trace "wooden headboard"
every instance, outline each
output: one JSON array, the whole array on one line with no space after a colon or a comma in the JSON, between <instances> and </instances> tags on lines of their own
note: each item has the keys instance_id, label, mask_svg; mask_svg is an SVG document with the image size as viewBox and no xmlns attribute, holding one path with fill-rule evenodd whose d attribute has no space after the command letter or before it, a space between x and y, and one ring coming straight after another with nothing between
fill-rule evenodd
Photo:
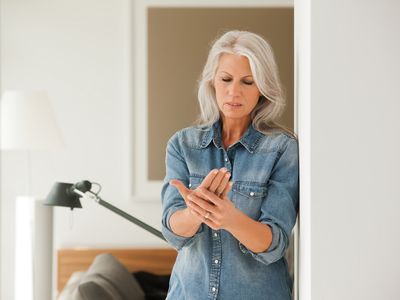
<instances>
[{"instance_id":1,"label":"wooden headboard","mask_svg":"<svg viewBox=\"0 0 400 300\"><path fill-rule=\"evenodd\" d=\"M110 253L120 261L130 272L141 271L146 271L160 275L170 274L177 255L176 250L169 248L146 248L110 249L94 249L79 248L75 249L63 249L58 251L58 266L57 287L59 292L62 291L66 283L72 274L74 272L87 270L96 256L102 253Z\"/></svg>"}]
</instances>

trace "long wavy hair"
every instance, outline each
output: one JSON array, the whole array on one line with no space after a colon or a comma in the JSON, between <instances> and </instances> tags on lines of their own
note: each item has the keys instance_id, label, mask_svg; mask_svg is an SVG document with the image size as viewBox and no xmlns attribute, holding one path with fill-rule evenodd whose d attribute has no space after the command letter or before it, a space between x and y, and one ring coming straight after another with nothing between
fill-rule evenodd
<instances>
[{"instance_id":1,"label":"long wavy hair","mask_svg":"<svg viewBox=\"0 0 400 300\"><path fill-rule=\"evenodd\" d=\"M295 135L292 131L277 122L277 120L282 114L285 108L286 101L280 80L277 66L272 49L268 42L260 36L251 32L234 30L227 32L215 40L211 48L198 85L198 99L200 107L200 117L196 124L200 126L209 126L220 119L220 113L217 105L215 89L213 83L221 55L225 53L240 55L247 57L249 62L252 74L255 82L261 94L257 104L251 114L252 123L255 129L267 135L283 131L293 136Z\"/></svg>"}]
</instances>

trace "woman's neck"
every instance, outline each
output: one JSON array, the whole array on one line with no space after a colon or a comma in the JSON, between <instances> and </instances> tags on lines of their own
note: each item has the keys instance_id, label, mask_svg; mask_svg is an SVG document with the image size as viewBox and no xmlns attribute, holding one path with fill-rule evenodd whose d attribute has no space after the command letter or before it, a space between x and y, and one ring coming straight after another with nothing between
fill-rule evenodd
<instances>
[{"instance_id":1,"label":"woman's neck","mask_svg":"<svg viewBox=\"0 0 400 300\"><path fill-rule=\"evenodd\" d=\"M226 149L231 145L237 142L243 135L246 131L250 123L250 119L246 120L238 120L232 119L222 118L222 131L221 129L222 135L222 139L225 150Z\"/></svg>"}]
</instances>

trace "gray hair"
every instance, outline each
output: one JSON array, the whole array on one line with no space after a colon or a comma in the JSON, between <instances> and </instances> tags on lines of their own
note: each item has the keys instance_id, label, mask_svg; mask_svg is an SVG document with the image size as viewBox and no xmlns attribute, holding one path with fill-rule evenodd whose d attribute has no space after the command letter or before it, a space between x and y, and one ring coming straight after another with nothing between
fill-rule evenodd
<instances>
[{"instance_id":1,"label":"gray hair","mask_svg":"<svg viewBox=\"0 0 400 300\"><path fill-rule=\"evenodd\" d=\"M257 34L245 31L229 31L224 34L214 42L209 53L208 58L199 81L198 94L198 98L201 113L197 124L201 126L208 126L219 120L220 116L215 94L215 90L213 82L218 66L221 55L225 53L240 55L244 56L248 58L254 80L261 94L260 98L256 106L253 110L251 116L254 128L266 134L270 134L280 131L284 131L294 135L290 130L279 124L276 121L283 113L285 106L285 98L279 77L277 65L274 56L272 48L267 41Z\"/></svg>"}]
</instances>

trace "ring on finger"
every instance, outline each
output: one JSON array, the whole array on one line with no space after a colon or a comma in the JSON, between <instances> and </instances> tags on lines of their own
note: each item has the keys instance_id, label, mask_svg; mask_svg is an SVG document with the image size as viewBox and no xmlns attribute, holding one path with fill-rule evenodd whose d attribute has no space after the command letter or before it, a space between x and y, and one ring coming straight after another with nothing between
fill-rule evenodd
<instances>
[{"instance_id":1,"label":"ring on finger","mask_svg":"<svg viewBox=\"0 0 400 300\"><path fill-rule=\"evenodd\" d=\"M211 213L207 211L207 212L204 217L204 218L206 221L209 217Z\"/></svg>"}]
</instances>

